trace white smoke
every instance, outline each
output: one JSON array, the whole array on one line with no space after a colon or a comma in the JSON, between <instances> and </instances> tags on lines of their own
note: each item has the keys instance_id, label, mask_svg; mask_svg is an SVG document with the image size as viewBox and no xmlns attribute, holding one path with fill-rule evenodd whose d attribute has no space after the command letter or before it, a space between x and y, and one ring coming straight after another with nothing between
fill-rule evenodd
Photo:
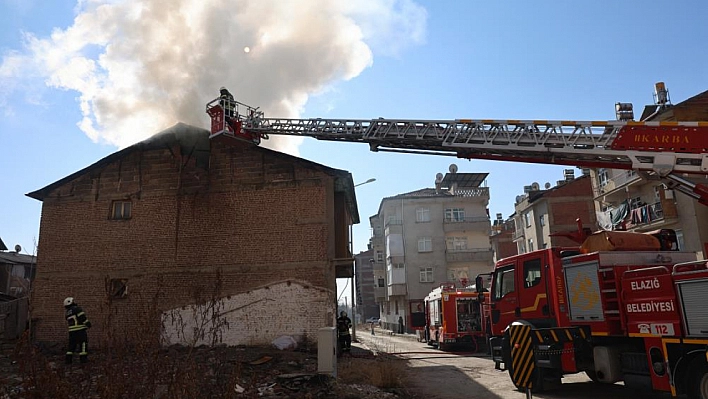
<instances>
[{"instance_id":1,"label":"white smoke","mask_svg":"<svg viewBox=\"0 0 708 399\"><path fill-rule=\"evenodd\" d=\"M38 37L30 33L25 34L24 49L4 53L0 70L0 107L7 107L6 100L19 80L41 78L51 88L76 91L82 116L77 126L93 140L126 147L180 121L202 127L209 127L204 104L218 96L218 87L227 86L238 101L261 108L267 117L297 117L311 94L321 91L338 81L352 79L373 63L373 54L395 55L406 47L424 41L426 11L411 0L242 0L217 2L209 0L79 0L73 25L63 29L57 27L49 37ZM296 155L301 139L281 136L266 141L267 145Z\"/></svg>"}]
</instances>

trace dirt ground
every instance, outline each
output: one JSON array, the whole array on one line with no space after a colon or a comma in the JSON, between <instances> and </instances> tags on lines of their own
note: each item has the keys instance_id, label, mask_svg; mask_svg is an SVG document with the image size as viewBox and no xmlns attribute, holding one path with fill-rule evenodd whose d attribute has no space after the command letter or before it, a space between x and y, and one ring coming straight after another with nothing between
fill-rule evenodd
<instances>
[{"instance_id":1,"label":"dirt ground","mask_svg":"<svg viewBox=\"0 0 708 399\"><path fill-rule=\"evenodd\" d=\"M401 378L401 362L377 358L361 347L355 347L351 354L338 358L338 378L317 374L317 347L280 350L274 347L171 347L151 351L129 350L107 352L103 351L91 352L88 364L80 364L76 358L72 365L64 365L64 355L60 347L41 348L17 342L2 342L0 354L0 399L33 398L143 398L166 399L217 397L222 398L254 398L269 397L302 398L392 399L413 397L399 388L405 385ZM392 378L385 378L388 372Z\"/></svg>"}]
</instances>

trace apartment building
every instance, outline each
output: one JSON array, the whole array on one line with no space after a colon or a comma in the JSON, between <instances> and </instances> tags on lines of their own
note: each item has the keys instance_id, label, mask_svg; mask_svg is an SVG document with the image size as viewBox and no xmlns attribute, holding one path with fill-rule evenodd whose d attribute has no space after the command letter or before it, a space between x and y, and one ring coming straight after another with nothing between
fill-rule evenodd
<instances>
[{"instance_id":1,"label":"apartment building","mask_svg":"<svg viewBox=\"0 0 708 399\"><path fill-rule=\"evenodd\" d=\"M524 188L524 194L516 197L514 220L515 231L513 240L516 244L518 253L524 253L548 247L567 246L579 245L566 237L551 235L555 233L577 231L578 227L577 220L581 221L584 226L596 230L596 218L591 180L587 169L582 176L575 178L573 169L565 169L564 174L564 179L559 181L552 188L550 183L545 183L543 190L538 183L534 183Z\"/></svg>"},{"instance_id":2,"label":"apartment building","mask_svg":"<svg viewBox=\"0 0 708 399\"><path fill-rule=\"evenodd\" d=\"M705 258L708 250L708 207L689 196L673 189L670 182L663 181L653 173L639 173L630 170L594 169L591 173L595 206L599 223L602 228L608 230L624 230L646 232L661 229L672 229L676 231L680 250L696 251L700 257ZM708 121L708 90L674 105L663 82L655 84L654 104L645 106L639 121ZM617 103L617 119L634 120L631 104ZM682 175L684 179L706 184L706 176ZM621 109L630 111L620 112Z\"/></svg>"},{"instance_id":3,"label":"apartment building","mask_svg":"<svg viewBox=\"0 0 708 399\"><path fill-rule=\"evenodd\" d=\"M374 267L374 252L371 248L366 251L363 251L355 255L355 272L356 302L355 317L358 322L363 322L368 319L374 317L379 317L379 308L375 300L374 289L375 291L375 282L373 269Z\"/></svg>"},{"instance_id":4,"label":"apartment building","mask_svg":"<svg viewBox=\"0 0 708 399\"><path fill-rule=\"evenodd\" d=\"M456 165L451 165L450 173L437 175L434 188L426 188L385 198L381 201L378 213L370 218L373 233L371 241L374 258L375 297L379 305L383 325L390 329L397 329L402 320L405 331L410 331L424 320L424 297L442 283L451 282L461 287L473 284L476 274L489 272L493 264L493 255L489 238L491 225L487 207L489 202L489 189L485 186L488 173L457 173Z\"/></svg>"},{"instance_id":5,"label":"apartment building","mask_svg":"<svg viewBox=\"0 0 708 399\"><path fill-rule=\"evenodd\" d=\"M493 257L494 262L504 258L518 254L518 250L517 245L514 240L515 230L515 223L513 217L515 214L510 218L504 219L501 213L497 213L496 218L493 222L490 238L490 243L494 254Z\"/></svg>"}]
</instances>

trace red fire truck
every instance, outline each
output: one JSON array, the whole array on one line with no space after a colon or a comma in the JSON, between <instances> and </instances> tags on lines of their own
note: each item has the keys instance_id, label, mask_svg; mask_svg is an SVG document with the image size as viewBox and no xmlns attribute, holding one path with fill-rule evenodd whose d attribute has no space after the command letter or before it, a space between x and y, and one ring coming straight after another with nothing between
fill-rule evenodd
<instances>
[{"instance_id":1,"label":"red fire truck","mask_svg":"<svg viewBox=\"0 0 708 399\"><path fill-rule=\"evenodd\" d=\"M705 260L697 261L695 252L677 252L675 235L669 229L652 233L600 232L590 235L579 248L554 248L540 250L500 260L495 267L489 299L492 337L490 343L496 368L508 371L515 387L537 392L558 384L564 374L584 372L596 382L611 383L623 381L626 386L642 390L668 391L675 395L685 393L691 398L708 398L708 308L704 305L708 288L708 268Z\"/></svg>"},{"instance_id":2,"label":"red fire truck","mask_svg":"<svg viewBox=\"0 0 708 399\"><path fill-rule=\"evenodd\" d=\"M444 283L430 292L425 299L425 312L426 324L424 332L424 339L429 345L434 346L441 350L446 350L461 344L467 349L473 352L477 351L480 343L484 343L487 323L477 292L474 288L459 288L453 283Z\"/></svg>"}]
</instances>

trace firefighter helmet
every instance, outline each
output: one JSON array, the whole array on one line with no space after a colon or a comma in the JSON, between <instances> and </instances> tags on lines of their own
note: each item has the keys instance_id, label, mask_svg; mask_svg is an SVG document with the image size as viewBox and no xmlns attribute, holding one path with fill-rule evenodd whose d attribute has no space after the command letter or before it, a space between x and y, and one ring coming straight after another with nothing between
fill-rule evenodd
<instances>
[{"instance_id":1,"label":"firefighter helmet","mask_svg":"<svg viewBox=\"0 0 708 399\"><path fill-rule=\"evenodd\" d=\"M67 297L63 302L65 307L70 306L74 304L74 298L72 297Z\"/></svg>"}]
</instances>

